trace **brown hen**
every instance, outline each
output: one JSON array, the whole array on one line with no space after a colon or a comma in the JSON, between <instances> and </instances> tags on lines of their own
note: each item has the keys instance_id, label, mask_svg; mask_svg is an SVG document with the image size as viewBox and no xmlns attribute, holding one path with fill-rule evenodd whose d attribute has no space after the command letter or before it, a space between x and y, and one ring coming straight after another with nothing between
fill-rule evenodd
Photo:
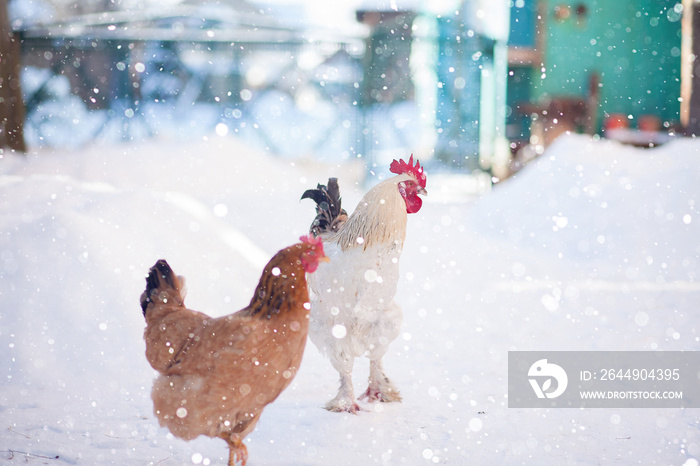
<instances>
[{"instance_id":1,"label":"brown hen","mask_svg":"<svg viewBox=\"0 0 700 466\"><path fill-rule=\"evenodd\" d=\"M309 301L306 274L315 271L320 261L327 261L321 241L302 236L302 242L280 251L266 265L249 306L231 315L214 318L185 307L184 278L175 275L165 260L160 260L151 268L147 277L147 288L141 296L141 303L147 326L144 335L148 362L161 374L154 382L152 393L155 413L161 425L168 428L175 436L189 441L201 435L223 438L230 447L229 465L246 464L248 451L242 441L255 427L265 406L274 401L291 382L299 368L308 333Z\"/></svg>"}]
</instances>

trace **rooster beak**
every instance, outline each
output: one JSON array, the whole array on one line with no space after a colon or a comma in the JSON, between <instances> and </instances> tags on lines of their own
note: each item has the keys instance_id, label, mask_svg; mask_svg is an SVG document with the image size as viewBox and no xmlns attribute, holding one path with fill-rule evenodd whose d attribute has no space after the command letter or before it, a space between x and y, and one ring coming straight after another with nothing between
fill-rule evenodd
<instances>
[{"instance_id":1,"label":"rooster beak","mask_svg":"<svg viewBox=\"0 0 700 466\"><path fill-rule=\"evenodd\" d=\"M417 194L427 196L428 194L426 189L420 186L419 186L417 190Z\"/></svg>"},{"instance_id":2,"label":"rooster beak","mask_svg":"<svg viewBox=\"0 0 700 466\"><path fill-rule=\"evenodd\" d=\"M330 262L330 259L326 256L325 255L317 260L319 260L319 262Z\"/></svg>"}]
</instances>

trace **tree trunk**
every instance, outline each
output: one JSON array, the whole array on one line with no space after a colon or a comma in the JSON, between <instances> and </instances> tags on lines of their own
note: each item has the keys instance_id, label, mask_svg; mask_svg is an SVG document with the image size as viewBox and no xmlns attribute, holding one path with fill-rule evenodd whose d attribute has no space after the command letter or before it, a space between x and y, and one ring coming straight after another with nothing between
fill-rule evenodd
<instances>
[{"instance_id":1,"label":"tree trunk","mask_svg":"<svg viewBox=\"0 0 700 466\"><path fill-rule=\"evenodd\" d=\"M7 0L0 0L0 148L7 147L15 151L26 152L26 147L23 132L25 113L20 84L20 43L18 35L12 32L8 13Z\"/></svg>"}]
</instances>

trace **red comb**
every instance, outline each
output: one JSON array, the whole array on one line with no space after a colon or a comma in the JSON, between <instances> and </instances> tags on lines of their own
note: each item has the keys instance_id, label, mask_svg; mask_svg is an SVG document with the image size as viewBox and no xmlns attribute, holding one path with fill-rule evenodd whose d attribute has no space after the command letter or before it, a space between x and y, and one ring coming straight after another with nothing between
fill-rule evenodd
<instances>
[{"instance_id":1,"label":"red comb","mask_svg":"<svg viewBox=\"0 0 700 466\"><path fill-rule=\"evenodd\" d=\"M417 159L414 167L413 162L413 155L411 155L408 163L402 159L399 161L393 160L390 166L390 172L397 174L408 174L414 177L423 188L425 188L427 179L423 169L420 165L419 161Z\"/></svg>"},{"instance_id":2,"label":"red comb","mask_svg":"<svg viewBox=\"0 0 700 466\"><path fill-rule=\"evenodd\" d=\"M312 235L305 235L300 237L300 240L304 243L309 244L315 246L321 245L322 241L320 237L315 237Z\"/></svg>"}]
</instances>

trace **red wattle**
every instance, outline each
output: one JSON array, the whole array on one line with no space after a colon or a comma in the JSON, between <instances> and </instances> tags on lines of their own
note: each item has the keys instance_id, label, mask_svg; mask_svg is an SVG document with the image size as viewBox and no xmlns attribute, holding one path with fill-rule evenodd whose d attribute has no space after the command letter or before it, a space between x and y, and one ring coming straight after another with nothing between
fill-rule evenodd
<instances>
[{"instance_id":1,"label":"red wattle","mask_svg":"<svg viewBox=\"0 0 700 466\"><path fill-rule=\"evenodd\" d=\"M408 214L417 213L421 209L422 205L422 199L416 194L412 194L404 199L406 203L407 211Z\"/></svg>"}]
</instances>

